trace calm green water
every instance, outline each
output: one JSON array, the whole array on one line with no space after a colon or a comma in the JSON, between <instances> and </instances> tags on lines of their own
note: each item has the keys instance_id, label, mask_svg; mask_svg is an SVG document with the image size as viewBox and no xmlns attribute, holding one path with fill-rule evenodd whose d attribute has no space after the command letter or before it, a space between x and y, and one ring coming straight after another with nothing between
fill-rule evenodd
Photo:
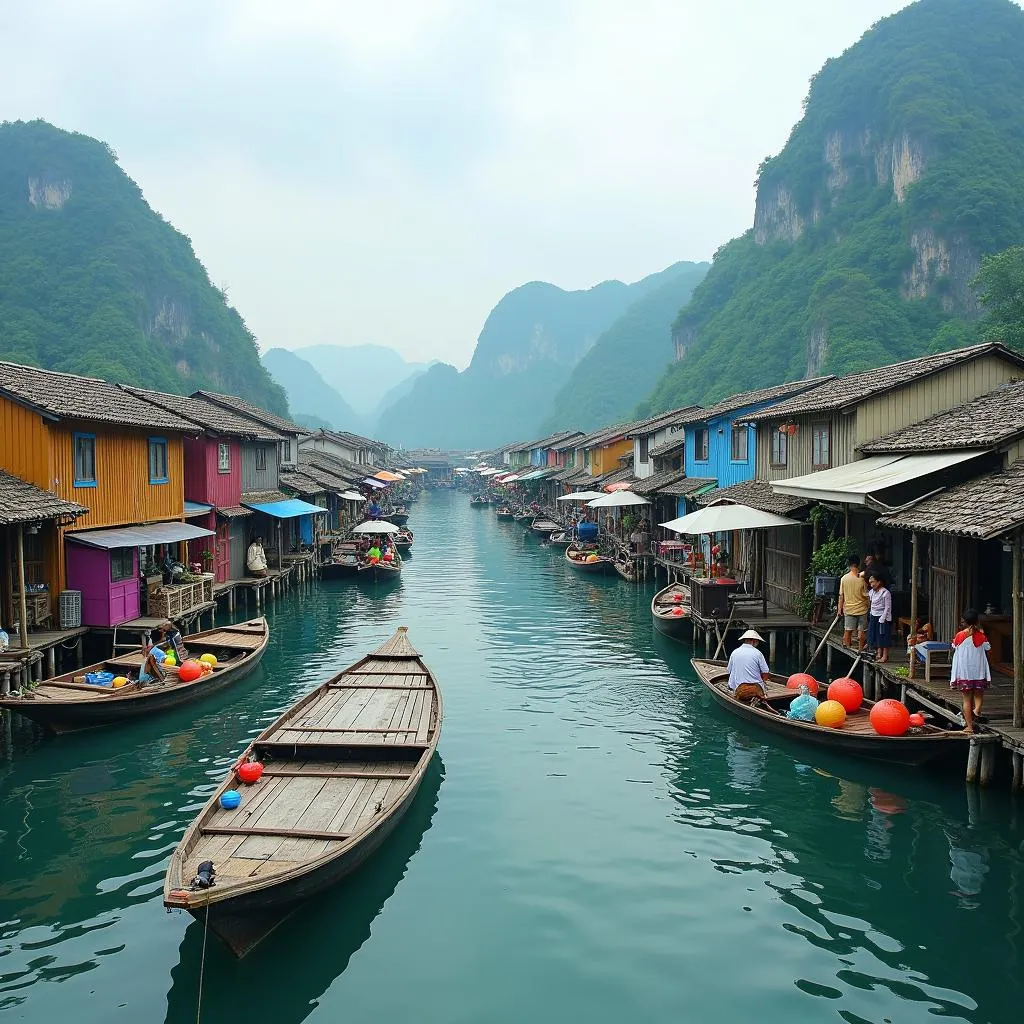
<instances>
[{"instance_id":1,"label":"calm green water","mask_svg":"<svg viewBox=\"0 0 1024 1024\"><path fill-rule=\"evenodd\" d=\"M435 493L414 507L415 552L398 587L377 591L338 581L291 596L270 610L275 639L259 672L211 702L125 730L35 741L22 730L0 776L0 1007L8 1020L195 1022L203 935L189 917L164 913L160 898L164 865L180 834L250 737L296 697L406 624L444 687L446 716L439 757L408 821L376 859L323 900L294 917L243 962L236 962L210 938L203 980L203 1021L473 1022L884 1021L1017 1021L1023 1004L1024 827L1005 789L970 795L960 782L768 746L711 706L691 678L685 648L652 635L646 593L617 581L572 576L559 555L456 494Z\"/></svg>"}]
</instances>

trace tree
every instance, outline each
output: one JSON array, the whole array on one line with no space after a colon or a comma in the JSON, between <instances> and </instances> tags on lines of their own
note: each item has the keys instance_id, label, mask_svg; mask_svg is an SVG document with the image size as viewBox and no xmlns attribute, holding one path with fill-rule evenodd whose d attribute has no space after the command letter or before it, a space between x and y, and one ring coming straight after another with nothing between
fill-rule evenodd
<instances>
[{"instance_id":1,"label":"tree","mask_svg":"<svg viewBox=\"0 0 1024 1024\"><path fill-rule=\"evenodd\" d=\"M979 271L972 283L986 312L982 325L982 332L985 339L1002 341L1013 348L1024 349L1024 245L1017 245L983 258Z\"/></svg>"}]
</instances>

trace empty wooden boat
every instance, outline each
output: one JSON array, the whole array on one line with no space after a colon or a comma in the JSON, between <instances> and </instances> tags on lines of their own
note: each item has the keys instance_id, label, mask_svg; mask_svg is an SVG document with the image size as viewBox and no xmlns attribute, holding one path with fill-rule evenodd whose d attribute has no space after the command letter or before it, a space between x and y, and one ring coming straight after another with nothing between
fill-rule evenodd
<instances>
[{"instance_id":1,"label":"empty wooden boat","mask_svg":"<svg viewBox=\"0 0 1024 1024\"><path fill-rule=\"evenodd\" d=\"M401 628L384 644L301 699L258 736L185 833L172 856L165 878L164 905L186 910L241 957L298 906L359 866L388 837L411 805L438 743L442 720L442 700L435 679ZM252 785L243 784L238 773L250 760L265 764L261 779ZM224 809L220 797L231 790L241 792L241 804L234 809ZM198 882L207 861L213 863L214 883L205 888Z\"/></svg>"},{"instance_id":2,"label":"empty wooden boat","mask_svg":"<svg viewBox=\"0 0 1024 1024\"><path fill-rule=\"evenodd\" d=\"M401 552L408 552L411 550L414 538L413 532L405 526L394 538L394 546Z\"/></svg>"},{"instance_id":3,"label":"empty wooden boat","mask_svg":"<svg viewBox=\"0 0 1024 1024\"><path fill-rule=\"evenodd\" d=\"M322 578L329 579L356 575L361 558L361 553L358 545L352 542L342 542L334 545L331 560L323 564L320 568Z\"/></svg>"},{"instance_id":4,"label":"empty wooden boat","mask_svg":"<svg viewBox=\"0 0 1024 1024\"><path fill-rule=\"evenodd\" d=\"M187 654L194 659L208 653L218 658L214 669L194 681L184 682L179 677L179 666L163 666L163 681L138 682L144 660L143 649L60 675L13 695L0 698L0 706L15 711L59 734L113 724L171 709L212 694L239 680L255 668L264 654L269 635L266 619L260 618L244 623L212 629L182 638ZM128 683L117 688L110 685L94 685L84 681L87 675L104 673L128 679ZM169 650L169 644L158 644L163 651Z\"/></svg>"},{"instance_id":5,"label":"empty wooden boat","mask_svg":"<svg viewBox=\"0 0 1024 1024\"><path fill-rule=\"evenodd\" d=\"M409 517L408 509L404 506L398 506L388 514L385 518L394 524L400 526L404 526L408 523Z\"/></svg>"},{"instance_id":6,"label":"empty wooden boat","mask_svg":"<svg viewBox=\"0 0 1024 1024\"><path fill-rule=\"evenodd\" d=\"M966 756L970 736L962 731L948 731L930 724L901 736L884 736L877 734L868 719L873 702L866 699L859 710L848 715L842 728L833 728L786 718L785 713L798 691L786 687L787 677L772 672L767 688L767 704L776 712L736 701L728 687L727 662L693 659L691 663L698 677L719 705L738 717L795 740L859 757L911 765L918 765L953 755Z\"/></svg>"},{"instance_id":7,"label":"empty wooden boat","mask_svg":"<svg viewBox=\"0 0 1024 1024\"><path fill-rule=\"evenodd\" d=\"M693 632L691 614L691 598L689 586L677 582L669 585L654 595L651 604L651 614L655 629L666 636L679 640L687 640L692 638Z\"/></svg>"},{"instance_id":8,"label":"empty wooden boat","mask_svg":"<svg viewBox=\"0 0 1024 1024\"><path fill-rule=\"evenodd\" d=\"M560 529L549 535L547 539L550 544L560 547L568 547L573 541L572 531Z\"/></svg>"},{"instance_id":9,"label":"empty wooden boat","mask_svg":"<svg viewBox=\"0 0 1024 1024\"><path fill-rule=\"evenodd\" d=\"M575 571L598 574L606 573L613 565L613 559L607 556L600 555L596 549L581 549L574 544L570 544L565 550L565 560Z\"/></svg>"},{"instance_id":10,"label":"empty wooden boat","mask_svg":"<svg viewBox=\"0 0 1024 1024\"><path fill-rule=\"evenodd\" d=\"M533 519L530 526L532 532L542 537L547 538L553 533L561 529L560 524L549 517L542 514Z\"/></svg>"}]
</instances>

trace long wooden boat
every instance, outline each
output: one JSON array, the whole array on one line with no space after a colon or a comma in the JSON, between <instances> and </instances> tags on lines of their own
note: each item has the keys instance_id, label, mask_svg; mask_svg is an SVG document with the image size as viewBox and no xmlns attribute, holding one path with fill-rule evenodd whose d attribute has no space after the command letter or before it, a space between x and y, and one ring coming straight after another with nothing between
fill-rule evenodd
<instances>
[{"instance_id":1,"label":"long wooden boat","mask_svg":"<svg viewBox=\"0 0 1024 1024\"><path fill-rule=\"evenodd\" d=\"M407 528L403 528L401 532L394 537L394 546L401 552L407 552L411 550L414 538L413 532Z\"/></svg>"},{"instance_id":2,"label":"long wooden boat","mask_svg":"<svg viewBox=\"0 0 1024 1024\"><path fill-rule=\"evenodd\" d=\"M182 837L170 861L164 883L164 906L186 910L241 957L296 908L355 869L385 841L411 805L438 743L442 721L442 698L433 676L401 627L388 641L302 698L257 737ZM266 765L259 782L244 786L237 772L243 763L254 759ZM204 888L194 882L206 861L214 863L215 884ZM235 810L221 807L220 797L229 790L241 792L242 802Z\"/></svg>"},{"instance_id":3,"label":"long wooden boat","mask_svg":"<svg viewBox=\"0 0 1024 1024\"><path fill-rule=\"evenodd\" d=\"M489 499L479 496L471 497L469 503L471 507L477 508L481 508L489 505L490 503Z\"/></svg>"},{"instance_id":4,"label":"long wooden boat","mask_svg":"<svg viewBox=\"0 0 1024 1024\"><path fill-rule=\"evenodd\" d=\"M348 542L335 545L330 561L323 564L320 568L321 577L327 579L356 575L360 561L360 551L356 544Z\"/></svg>"},{"instance_id":5,"label":"long wooden boat","mask_svg":"<svg viewBox=\"0 0 1024 1024\"><path fill-rule=\"evenodd\" d=\"M361 557L357 569L357 579L377 583L391 581L396 581L401 578L402 558L396 551L391 561L387 562L380 560L372 563L365 555Z\"/></svg>"},{"instance_id":6,"label":"long wooden boat","mask_svg":"<svg viewBox=\"0 0 1024 1024\"><path fill-rule=\"evenodd\" d=\"M400 526L405 526L408 522L410 515L406 506L400 506L390 512L386 519L395 525Z\"/></svg>"},{"instance_id":7,"label":"long wooden boat","mask_svg":"<svg viewBox=\"0 0 1024 1024\"><path fill-rule=\"evenodd\" d=\"M636 564L634 560L626 555L620 555L614 559L614 568L617 574L623 579L628 582L635 583L637 580L637 573Z\"/></svg>"},{"instance_id":8,"label":"long wooden boat","mask_svg":"<svg viewBox=\"0 0 1024 1024\"><path fill-rule=\"evenodd\" d=\"M559 530L551 533L546 540L552 545L562 547L567 547L573 543L573 536L571 531L559 529Z\"/></svg>"},{"instance_id":9,"label":"long wooden boat","mask_svg":"<svg viewBox=\"0 0 1024 1024\"><path fill-rule=\"evenodd\" d=\"M657 631L670 638L680 640L692 639L693 627L691 616L691 596L689 587L679 582L669 585L654 595L651 604L651 613L654 626Z\"/></svg>"},{"instance_id":10,"label":"long wooden boat","mask_svg":"<svg viewBox=\"0 0 1024 1024\"><path fill-rule=\"evenodd\" d=\"M531 521L530 528L533 533L545 538L549 537L553 533L561 529L560 524L553 520L547 516L542 514L537 516Z\"/></svg>"},{"instance_id":11,"label":"long wooden boat","mask_svg":"<svg viewBox=\"0 0 1024 1024\"><path fill-rule=\"evenodd\" d=\"M873 702L865 699L860 709L848 715L843 727L836 729L786 718L785 712L798 691L786 687L786 677L772 672L767 688L767 704L782 713L776 714L762 708L741 703L734 698L728 688L727 662L693 659L691 663L698 677L719 705L738 717L798 741L872 760L881 760L916 766L957 754L966 755L969 735L961 731L948 731L930 724L897 737L878 735L870 724L869 715Z\"/></svg>"},{"instance_id":12,"label":"long wooden boat","mask_svg":"<svg viewBox=\"0 0 1024 1024\"><path fill-rule=\"evenodd\" d=\"M515 513L510 508L503 506L496 509L496 517L500 520L506 522L515 520Z\"/></svg>"},{"instance_id":13,"label":"long wooden boat","mask_svg":"<svg viewBox=\"0 0 1024 1024\"><path fill-rule=\"evenodd\" d=\"M597 551L579 549L575 544L570 544L565 550L565 558L567 562L574 570L594 574L607 572L613 565L613 561L610 557L601 555Z\"/></svg>"},{"instance_id":14,"label":"long wooden boat","mask_svg":"<svg viewBox=\"0 0 1024 1024\"><path fill-rule=\"evenodd\" d=\"M185 637L183 642L192 658L208 653L217 657L216 667L193 682L183 682L178 677L178 666L164 666L165 680L142 683L136 682L145 657L141 649L55 677L20 693L0 698L0 706L15 711L59 734L119 723L177 707L218 692L248 674L261 660L270 637L266 619L259 618L241 624L216 628ZM106 672L133 680L118 688L79 681L95 672Z\"/></svg>"}]
</instances>

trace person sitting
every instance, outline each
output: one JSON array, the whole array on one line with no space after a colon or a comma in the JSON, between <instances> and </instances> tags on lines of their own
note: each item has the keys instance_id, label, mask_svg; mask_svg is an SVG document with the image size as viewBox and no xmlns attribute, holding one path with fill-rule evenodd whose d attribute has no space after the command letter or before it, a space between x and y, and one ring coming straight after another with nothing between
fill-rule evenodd
<instances>
[{"instance_id":1,"label":"person sitting","mask_svg":"<svg viewBox=\"0 0 1024 1024\"><path fill-rule=\"evenodd\" d=\"M165 675L163 664L167 656L161 648L155 645L150 645L146 651L143 663L140 669L138 682L142 684L164 681Z\"/></svg>"},{"instance_id":2,"label":"person sitting","mask_svg":"<svg viewBox=\"0 0 1024 1024\"><path fill-rule=\"evenodd\" d=\"M267 562L261 536L254 536L247 551L246 564L249 575L261 578L267 576L268 570Z\"/></svg>"},{"instance_id":3,"label":"person sitting","mask_svg":"<svg viewBox=\"0 0 1024 1024\"><path fill-rule=\"evenodd\" d=\"M764 640L756 631L749 629L740 636L740 644L730 655L728 663L729 678L728 685L733 697L742 703L749 704L762 701L767 697L765 684L769 678L769 667L763 655L756 645Z\"/></svg>"},{"instance_id":4,"label":"person sitting","mask_svg":"<svg viewBox=\"0 0 1024 1024\"><path fill-rule=\"evenodd\" d=\"M378 547L376 542L374 542L367 552L367 559L370 564L375 564L381 560L382 554L381 549Z\"/></svg>"}]
</instances>

